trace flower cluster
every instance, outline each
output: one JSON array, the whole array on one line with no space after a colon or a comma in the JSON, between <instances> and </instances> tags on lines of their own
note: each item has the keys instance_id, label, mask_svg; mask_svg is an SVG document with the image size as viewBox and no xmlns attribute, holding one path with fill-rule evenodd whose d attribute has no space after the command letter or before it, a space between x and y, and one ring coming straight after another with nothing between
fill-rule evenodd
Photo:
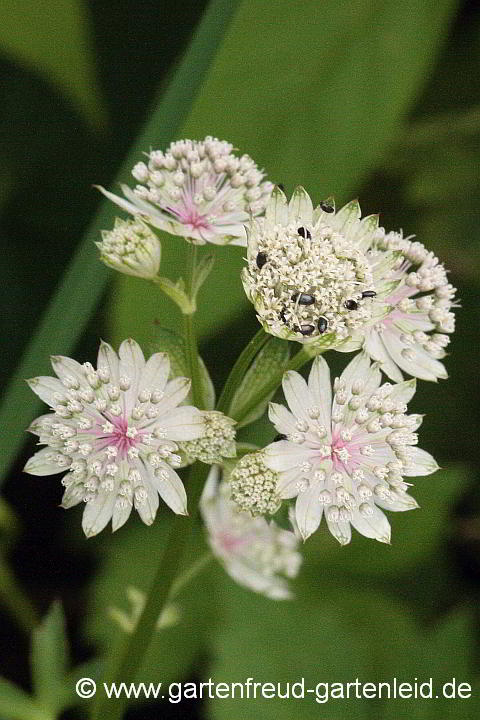
<instances>
[{"instance_id":1,"label":"flower cluster","mask_svg":"<svg viewBox=\"0 0 480 720\"><path fill-rule=\"evenodd\" d=\"M280 507L281 499L277 493L277 475L266 466L263 452L255 452L244 455L236 465L230 476L231 495L232 499L240 509L254 516L261 515L273 515Z\"/></svg>"},{"instance_id":2,"label":"flower cluster","mask_svg":"<svg viewBox=\"0 0 480 720\"><path fill-rule=\"evenodd\" d=\"M102 231L102 241L95 243L100 251L100 258L108 266L122 273L146 279L153 279L159 272L161 253L161 246L159 240L149 227L138 218L125 220L116 218L113 231Z\"/></svg>"},{"instance_id":3,"label":"flower cluster","mask_svg":"<svg viewBox=\"0 0 480 720\"><path fill-rule=\"evenodd\" d=\"M185 455L189 463L199 460L204 463L211 464L222 461L222 458L228 458L235 457L236 453L235 436L235 421L222 413L217 411L203 411L203 416L205 428L204 434L200 437L180 444L181 449Z\"/></svg>"},{"instance_id":4,"label":"flower cluster","mask_svg":"<svg viewBox=\"0 0 480 720\"><path fill-rule=\"evenodd\" d=\"M381 374L378 364L371 364L366 353L358 353L334 384L333 399L328 366L322 357L315 358L307 383L296 371L284 374L283 389L290 410L273 402L270 406L270 418L276 428L286 439L272 443L265 449L266 465L279 474L277 491L282 498L296 498L296 520L301 534L305 540L318 528L323 514L330 530L341 544L350 542L352 526L363 535L384 542L390 542L390 526L381 508L394 511L403 511L417 508L417 503L408 494L408 485L402 477L428 475L439 469L431 455L416 447L418 440L416 432L423 418L418 415L407 415L407 404L415 392L415 379L394 385L387 383L381 384Z\"/></svg>"},{"instance_id":5,"label":"flower cluster","mask_svg":"<svg viewBox=\"0 0 480 720\"><path fill-rule=\"evenodd\" d=\"M155 518L160 496L175 513L187 514L187 500L184 487L175 470L181 462L177 443L201 437L205 431L204 417L200 411L190 406L179 406L189 393L190 381L182 376L169 381L170 363L166 353L156 353L146 361L138 344L131 339L121 343L118 355L107 343L101 343L96 370L88 361L82 365L66 357L52 357L52 366L58 377L38 377L29 381L31 388L54 411L35 420L29 428L46 447L35 454L26 464L25 471L35 475L48 475L68 471L62 480L65 490L61 506L69 508L84 500L83 528L87 537L97 534L112 520L113 531L125 524L134 506L145 524L151 524Z\"/></svg>"},{"instance_id":6,"label":"flower cluster","mask_svg":"<svg viewBox=\"0 0 480 720\"><path fill-rule=\"evenodd\" d=\"M123 198L100 188L105 195L123 209L134 215L139 215L152 226L181 237L195 244L204 244L208 242L221 245L230 244L245 245L245 233L244 226L250 215L255 216L263 212L273 187L271 183L263 180L264 174L248 155L236 156L230 143L208 136L203 141L183 140L171 143L166 151L152 150L148 153L148 162L138 162L131 172L138 184L133 190L126 185L122 185Z\"/></svg>"},{"instance_id":7,"label":"flower cluster","mask_svg":"<svg viewBox=\"0 0 480 720\"><path fill-rule=\"evenodd\" d=\"M184 298L190 314L195 308L196 292L207 276L206 265L196 277L192 262L189 284L158 277L161 246L151 227L180 236L192 244L247 245L247 264L242 273L243 286L265 331L282 339L298 341L308 349L296 357L315 356L307 382L294 370L283 374L283 390L288 407L270 402L269 417L280 435L266 448L245 455L233 466L224 459L236 457L235 421L217 410L204 411L186 404L191 381L184 377L171 378L168 354L156 353L147 360L134 340L123 341L117 354L106 342L100 345L97 367L58 356L51 358L56 377L37 377L28 383L52 409L29 426L43 447L26 463L25 471L37 475L63 473L65 509L84 501L83 528L87 537L99 533L111 519L113 531L124 525L134 507L147 525L153 523L161 498L176 514L187 514L187 494L175 469L198 460L212 466L201 500L201 510L212 551L234 580L271 598L289 598L287 579L295 577L300 567L299 536L306 540L320 525L323 515L331 533L342 544L350 543L352 527L365 536L388 544L391 526L383 510L404 511L418 507L404 478L431 474L437 470L436 460L417 446L422 416L407 414L407 404L415 393L416 379L403 381L403 373L430 381L448 376L442 363L454 324L455 292L440 261L420 243L380 227L377 214L362 218L357 200L337 210L332 199L315 207L303 187L297 187L290 200L267 180L249 155L237 156L231 144L209 136L202 141L186 140L171 143L166 151L152 150L131 170L138 186L122 185L123 198L101 188L102 193L133 217L116 223L97 244L103 263L123 273L155 281L172 299ZM360 351L331 386L329 367L320 354L330 348L343 352ZM289 515L294 533L263 517L275 515L283 500L293 500ZM197 288L190 299L183 290ZM392 382L382 383L382 371Z\"/></svg>"},{"instance_id":8,"label":"flower cluster","mask_svg":"<svg viewBox=\"0 0 480 720\"><path fill-rule=\"evenodd\" d=\"M252 517L249 513L239 512L238 507L231 499L230 484L221 480L221 469L217 466L213 466L204 489L201 502L201 511L207 529L209 543L215 556L224 566L226 571L236 582L273 599L283 599L291 597L286 578L293 578L298 574L302 559L298 549L299 540L294 533L283 529L262 517Z\"/></svg>"}]
</instances>

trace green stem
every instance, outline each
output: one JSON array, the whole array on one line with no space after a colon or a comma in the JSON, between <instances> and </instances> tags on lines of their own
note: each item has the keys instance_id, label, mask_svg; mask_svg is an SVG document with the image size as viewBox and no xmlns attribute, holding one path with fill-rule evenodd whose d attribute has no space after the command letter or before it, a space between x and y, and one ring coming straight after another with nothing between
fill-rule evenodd
<instances>
[{"instance_id":1,"label":"green stem","mask_svg":"<svg viewBox=\"0 0 480 720\"><path fill-rule=\"evenodd\" d=\"M36 611L16 581L7 564L5 558L0 558L0 600L8 609L20 628L29 635L39 621Z\"/></svg>"},{"instance_id":2,"label":"green stem","mask_svg":"<svg viewBox=\"0 0 480 720\"><path fill-rule=\"evenodd\" d=\"M188 583L206 567L213 558L213 554L209 551L207 551L192 563L182 574L177 577L172 585L169 596L169 601L174 600Z\"/></svg>"},{"instance_id":3,"label":"green stem","mask_svg":"<svg viewBox=\"0 0 480 720\"><path fill-rule=\"evenodd\" d=\"M261 327L256 334L250 341L239 356L228 377L217 404L217 410L221 411L227 414L229 413L231 403L238 387L249 367L260 350L267 341L269 337Z\"/></svg>"},{"instance_id":4,"label":"green stem","mask_svg":"<svg viewBox=\"0 0 480 720\"><path fill-rule=\"evenodd\" d=\"M187 548L192 532L201 494L208 470L208 466L197 463L191 467L189 478L189 503L190 517L188 522L182 515L174 515L168 541L147 597L145 606L133 633L122 638L122 644L112 655L112 662L105 679L106 684L126 682L127 684L134 681L146 652L154 635L157 622L173 592L181 587L182 579L175 580L179 566ZM109 699L105 692L97 692L96 701L93 709L92 720L121 720L128 701L127 697Z\"/></svg>"},{"instance_id":5,"label":"green stem","mask_svg":"<svg viewBox=\"0 0 480 720\"><path fill-rule=\"evenodd\" d=\"M261 401L269 397L281 384L284 373L289 370L298 370L313 357L303 348L293 356L286 367L279 370L271 376L270 381L262 387L261 392L252 398L249 403L243 407L240 415L233 418L239 423L253 410L259 405Z\"/></svg>"},{"instance_id":6,"label":"green stem","mask_svg":"<svg viewBox=\"0 0 480 720\"><path fill-rule=\"evenodd\" d=\"M186 351L189 376L192 382L192 387L193 405L200 409L204 409L202 386L197 343L193 320L193 314L184 314L185 349ZM186 282L186 293L191 300L196 266L197 246L191 243L187 255Z\"/></svg>"}]
</instances>

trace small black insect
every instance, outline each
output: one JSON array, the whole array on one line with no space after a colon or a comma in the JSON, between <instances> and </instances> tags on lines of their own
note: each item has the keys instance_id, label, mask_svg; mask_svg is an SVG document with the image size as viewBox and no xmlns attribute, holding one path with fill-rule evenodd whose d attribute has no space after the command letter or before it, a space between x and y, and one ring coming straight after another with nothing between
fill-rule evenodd
<instances>
[{"instance_id":1,"label":"small black insect","mask_svg":"<svg viewBox=\"0 0 480 720\"><path fill-rule=\"evenodd\" d=\"M311 294L297 292L292 295L292 299L295 303L296 302L298 298L298 303L301 305L310 305L314 304L315 300L314 296L310 295Z\"/></svg>"},{"instance_id":2,"label":"small black insect","mask_svg":"<svg viewBox=\"0 0 480 720\"><path fill-rule=\"evenodd\" d=\"M355 300L351 299L349 299L344 302L344 304L345 308L349 310L355 310L358 308L358 304Z\"/></svg>"},{"instance_id":3,"label":"small black insect","mask_svg":"<svg viewBox=\"0 0 480 720\"><path fill-rule=\"evenodd\" d=\"M362 291L362 298L371 298L375 297L377 293L374 291L372 290Z\"/></svg>"},{"instance_id":4,"label":"small black insect","mask_svg":"<svg viewBox=\"0 0 480 720\"><path fill-rule=\"evenodd\" d=\"M264 252L259 252L257 255L256 260L257 268L262 269L265 264L266 264L268 259L266 253Z\"/></svg>"},{"instance_id":5,"label":"small black insect","mask_svg":"<svg viewBox=\"0 0 480 720\"><path fill-rule=\"evenodd\" d=\"M273 442L277 442L282 440L286 440L287 438L287 436L283 434L279 434L274 438Z\"/></svg>"},{"instance_id":6,"label":"small black insect","mask_svg":"<svg viewBox=\"0 0 480 720\"><path fill-rule=\"evenodd\" d=\"M311 335L314 331L315 330L315 326L310 324L302 324L298 329L298 330L302 335L307 336Z\"/></svg>"},{"instance_id":7,"label":"small black insect","mask_svg":"<svg viewBox=\"0 0 480 720\"><path fill-rule=\"evenodd\" d=\"M320 202L320 206L323 211L327 213L331 213L334 212L334 207L330 204L326 202Z\"/></svg>"},{"instance_id":8,"label":"small black insect","mask_svg":"<svg viewBox=\"0 0 480 720\"><path fill-rule=\"evenodd\" d=\"M305 238L311 239L311 233L309 230L302 226L297 229L298 234L302 237Z\"/></svg>"},{"instance_id":9,"label":"small black insect","mask_svg":"<svg viewBox=\"0 0 480 720\"><path fill-rule=\"evenodd\" d=\"M285 315L285 312L286 308L284 308L280 311L279 316L280 318L285 325L287 323Z\"/></svg>"},{"instance_id":10,"label":"small black insect","mask_svg":"<svg viewBox=\"0 0 480 720\"><path fill-rule=\"evenodd\" d=\"M320 334L324 334L326 331L328 327L328 321L325 317L321 316L318 321L317 326L320 333Z\"/></svg>"}]
</instances>

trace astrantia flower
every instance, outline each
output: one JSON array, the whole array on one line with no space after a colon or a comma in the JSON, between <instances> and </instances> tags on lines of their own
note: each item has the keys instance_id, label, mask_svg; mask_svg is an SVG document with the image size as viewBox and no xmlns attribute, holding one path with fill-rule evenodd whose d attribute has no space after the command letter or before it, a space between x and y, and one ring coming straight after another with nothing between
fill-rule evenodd
<instances>
[{"instance_id":1,"label":"astrantia flower","mask_svg":"<svg viewBox=\"0 0 480 720\"><path fill-rule=\"evenodd\" d=\"M159 495L176 514L187 514L187 499L183 484L174 469L180 465L177 443L200 437L204 431L204 417L195 407L178 405L189 395L190 379L178 377L169 381L170 363L166 353L155 353L146 362L138 344L130 338L121 344L118 355L106 342L100 346L96 371L90 363L80 364L66 357L52 356L52 366L58 377L38 377L28 381L34 392L52 408L52 413L39 417L29 428L46 447L35 454L26 464L25 471L35 475L48 475L68 471L62 480L65 490L62 506L68 509L84 500L83 528L87 536L93 536L102 530L111 519L114 531L126 523L133 506L147 525L153 523L159 503Z\"/></svg>"},{"instance_id":2,"label":"astrantia flower","mask_svg":"<svg viewBox=\"0 0 480 720\"><path fill-rule=\"evenodd\" d=\"M420 379L434 381L448 376L440 360L446 355L445 348L451 341L447 333L454 332L454 315L451 310L454 305L455 288L448 282L446 271L437 258L420 243L403 237L401 233L391 232L387 234L379 228L367 254L376 278L376 288L385 305L390 306L389 312L378 322L360 333L353 331L353 339L359 341L371 357L380 362L382 370L393 380L399 382L403 379L401 370ZM392 251L399 254L396 264L390 269L381 273L376 272L376 264L382 265L385 254ZM374 304L381 304L376 298Z\"/></svg>"},{"instance_id":3,"label":"astrantia flower","mask_svg":"<svg viewBox=\"0 0 480 720\"><path fill-rule=\"evenodd\" d=\"M149 227L139 219L121 220L117 217L113 231L102 231L102 241L95 243L100 251L100 259L108 266L122 273L146 279L152 279L157 275L160 267L161 247L159 240Z\"/></svg>"},{"instance_id":4,"label":"astrantia flower","mask_svg":"<svg viewBox=\"0 0 480 720\"><path fill-rule=\"evenodd\" d=\"M418 415L406 415L406 404L415 393L415 380L394 384L381 384L381 374L378 364L371 365L367 354L361 353L355 356L334 385L333 403L328 366L323 358L316 357L307 383L297 372L284 373L283 389L290 410L272 402L270 406L270 418L276 429L287 438L271 444L265 450L266 464L280 475L276 490L282 498L296 498L296 520L304 540L317 529L324 513L330 532L344 545L351 540L351 526L367 537L388 543L390 539L390 524L380 508L395 511L409 510L417 507L416 501L407 494L408 485L402 477L429 475L439 468L431 455L416 447L418 439L416 431L423 419Z\"/></svg>"},{"instance_id":5,"label":"astrantia flower","mask_svg":"<svg viewBox=\"0 0 480 720\"><path fill-rule=\"evenodd\" d=\"M224 567L226 571L236 582L273 599L284 599L291 596L286 579L297 575L302 559L298 549L298 540L294 533L283 529L262 517L253 517L248 513L238 511L238 507L230 498L230 483L221 482L221 469L217 466L213 466L204 489L201 502L201 512L206 525L210 545L214 554Z\"/></svg>"},{"instance_id":6,"label":"astrantia flower","mask_svg":"<svg viewBox=\"0 0 480 720\"><path fill-rule=\"evenodd\" d=\"M314 211L310 196L300 187L295 190L289 204L282 190L275 188L266 209L265 217L252 220L248 228L248 266L243 270L242 279L246 293L255 306L259 319L266 331L279 337L304 343L322 342L333 346L344 340L355 330L363 328L375 318L372 298L376 295L374 274L363 248L373 236L378 226L378 216L369 216L360 221L358 215L358 202L351 203L336 213L332 204L322 202Z\"/></svg>"},{"instance_id":7,"label":"astrantia flower","mask_svg":"<svg viewBox=\"0 0 480 720\"><path fill-rule=\"evenodd\" d=\"M236 453L235 436L235 421L222 413L217 411L202 411L205 428L204 433L201 437L180 444L180 448L183 452L188 460L188 464L192 463L196 460L209 464L220 462L222 458L228 458L235 457Z\"/></svg>"},{"instance_id":8,"label":"astrantia flower","mask_svg":"<svg viewBox=\"0 0 480 720\"><path fill-rule=\"evenodd\" d=\"M264 454L260 451L244 455L238 462L229 477L232 500L237 504L238 508L254 516L267 514L272 515L280 508L281 500L276 489L278 476L265 465Z\"/></svg>"},{"instance_id":9,"label":"astrantia flower","mask_svg":"<svg viewBox=\"0 0 480 720\"><path fill-rule=\"evenodd\" d=\"M248 267L244 269L242 277L246 293L255 306L259 319L266 331L283 338L313 345L317 344L347 352L363 347L392 380L402 381L402 370L420 379L435 380L446 376L445 368L439 360L445 356L445 348L454 329L453 312L455 289L448 282L446 271L435 256L420 243L406 239L399 233L387 233L378 226L378 215L362 218L358 201L353 201L336 212L332 201L323 202L314 210L308 194L298 187L288 205L284 193L276 187L267 206L265 217L251 220L248 230Z\"/></svg>"},{"instance_id":10,"label":"astrantia flower","mask_svg":"<svg viewBox=\"0 0 480 720\"><path fill-rule=\"evenodd\" d=\"M124 198L115 195L100 188L106 196L129 213L140 216L151 225L165 231L185 238L195 244L204 244L208 242L221 245L230 244L245 245L244 223L248 221L250 215L257 215L263 212L273 184L263 181L264 174L247 154L237 158L232 152L233 147L230 143L207 136L203 141L183 140L172 143L165 152L153 150L148 153L148 162L139 162L133 167L132 174L139 184L133 190L126 185L121 186Z\"/></svg>"}]
</instances>

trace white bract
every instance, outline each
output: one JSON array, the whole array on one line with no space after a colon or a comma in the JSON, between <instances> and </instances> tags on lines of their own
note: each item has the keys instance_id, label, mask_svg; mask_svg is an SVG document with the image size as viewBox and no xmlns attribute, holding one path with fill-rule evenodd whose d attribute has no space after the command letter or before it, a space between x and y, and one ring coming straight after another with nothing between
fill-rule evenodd
<instances>
[{"instance_id":1,"label":"white bract","mask_svg":"<svg viewBox=\"0 0 480 720\"><path fill-rule=\"evenodd\" d=\"M123 220L116 218L113 231L102 231L102 241L95 243L100 251L100 259L108 266L122 273L146 279L153 279L158 273L160 265L161 247L159 240L149 227L138 218L134 219Z\"/></svg>"},{"instance_id":2,"label":"white bract","mask_svg":"<svg viewBox=\"0 0 480 720\"><path fill-rule=\"evenodd\" d=\"M190 380L180 376L169 381L170 363L167 353L156 353L146 361L136 341L129 339L121 344L118 355L106 342L100 345L96 371L90 363L80 364L66 357L52 356L52 366L58 377L38 377L28 381L31 388L54 411L35 420L29 428L46 447L36 453L26 464L25 471L35 475L48 475L68 471L61 481L65 488L62 506L68 509L84 500L83 527L86 536L96 535L112 520L113 531L125 524L134 506L145 524L153 523L159 504L159 495L176 514L187 514L187 500L184 487L174 468L181 464L177 443L201 437L205 430L202 412L191 406L179 406L189 393Z\"/></svg>"},{"instance_id":3,"label":"white bract","mask_svg":"<svg viewBox=\"0 0 480 720\"><path fill-rule=\"evenodd\" d=\"M391 232L386 234L382 228L378 230L367 254L374 272L379 278L376 285L379 296L391 309L379 322L366 329L362 337L353 332L353 340L358 339L371 357L380 362L382 370L393 380L398 382L402 380L402 371L421 379L432 381L448 377L444 366L440 361L446 354L445 349L450 341L448 334L455 330L455 318L451 308L455 306L454 298L456 290L448 281L446 272L436 256L420 243L403 237L401 233ZM385 254L392 251L399 254L396 264L389 270L376 273L376 264L382 265Z\"/></svg>"},{"instance_id":4,"label":"white bract","mask_svg":"<svg viewBox=\"0 0 480 720\"><path fill-rule=\"evenodd\" d=\"M127 185L121 185L124 198L100 188L104 195L131 214L140 216L151 225L172 234L183 237L194 244L211 243L221 245L229 244L246 245L246 239L244 225L250 217L262 213L273 188L272 184L263 180L264 174L248 155L236 156L230 143L208 136L203 141L183 140L171 143L165 152L152 149L147 155L148 161L135 164L131 174L139 182L133 190Z\"/></svg>"},{"instance_id":5,"label":"white bract","mask_svg":"<svg viewBox=\"0 0 480 720\"><path fill-rule=\"evenodd\" d=\"M219 466L213 466L206 483L201 500L201 512L207 528L209 543L214 554L224 567L227 573L239 584L273 599L284 599L292 596L288 588L287 578L294 578L299 570L302 559L298 549L299 541L293 532L281 528L273 522L268 522L264 517L252 517L249 513L239 512L238 507L230 498L230 484L221 480L222 471Z\"/></svg>"},{"instance_id":6,"label":"white bract","mask_svg":"<svg viewBox=\"0 0 480 720\"><path fill-rule=\"evenodd\" d=\"M381 374L378 364L371 364L367 354L359 353L349 364L334 385L333 400L328 366L322 357L315 358L307 383L300 374L290 371L284 374L283 389L290 411L280 404L270 403L269 416L276 428L286 439L274 442L265 449L265 463L280 475L276 490L282 498L296 498L295 514L300 533L305 540L317 529L324 514L330 531L343 545L351 540L351 526L367 537L388 543L390 539L390 525L382 510L403 511L417 508L417 502L407 494L408 486L403 477L429 475L438 469L436 462L428 453L416 447L418 440L416 432L423 416L406 414L407 404L414 394L416 381L412 380L393 385L387 382L381 385Z\"/></svg>"},{"instance_id":7,"label":"white bract","mask_svg":"<svg viewBox=\"0 0 480 720\"><path fill-rule=\"evenodd\" d=\"M314 210L310 198L303 188L296 189L289 203L281 190L275 188L263 218L253 218L248 228L248 266L243 270L242 279L247 296L254 303L259 319L266 331L279 337L309 345L315 352L315 346L349 352L363 348L374 359L380 362L383 370L392 380L402 381L402 371L428 381L447 376L441 361L454 326L453 312L455 289L448 283L446 271L435 256L420 243L403 238L400 233L387 233L378 226L378 215L362 218L358 202L354 200L336 212L332 201L323 202Z\"/></svg>"}]
</instances>

